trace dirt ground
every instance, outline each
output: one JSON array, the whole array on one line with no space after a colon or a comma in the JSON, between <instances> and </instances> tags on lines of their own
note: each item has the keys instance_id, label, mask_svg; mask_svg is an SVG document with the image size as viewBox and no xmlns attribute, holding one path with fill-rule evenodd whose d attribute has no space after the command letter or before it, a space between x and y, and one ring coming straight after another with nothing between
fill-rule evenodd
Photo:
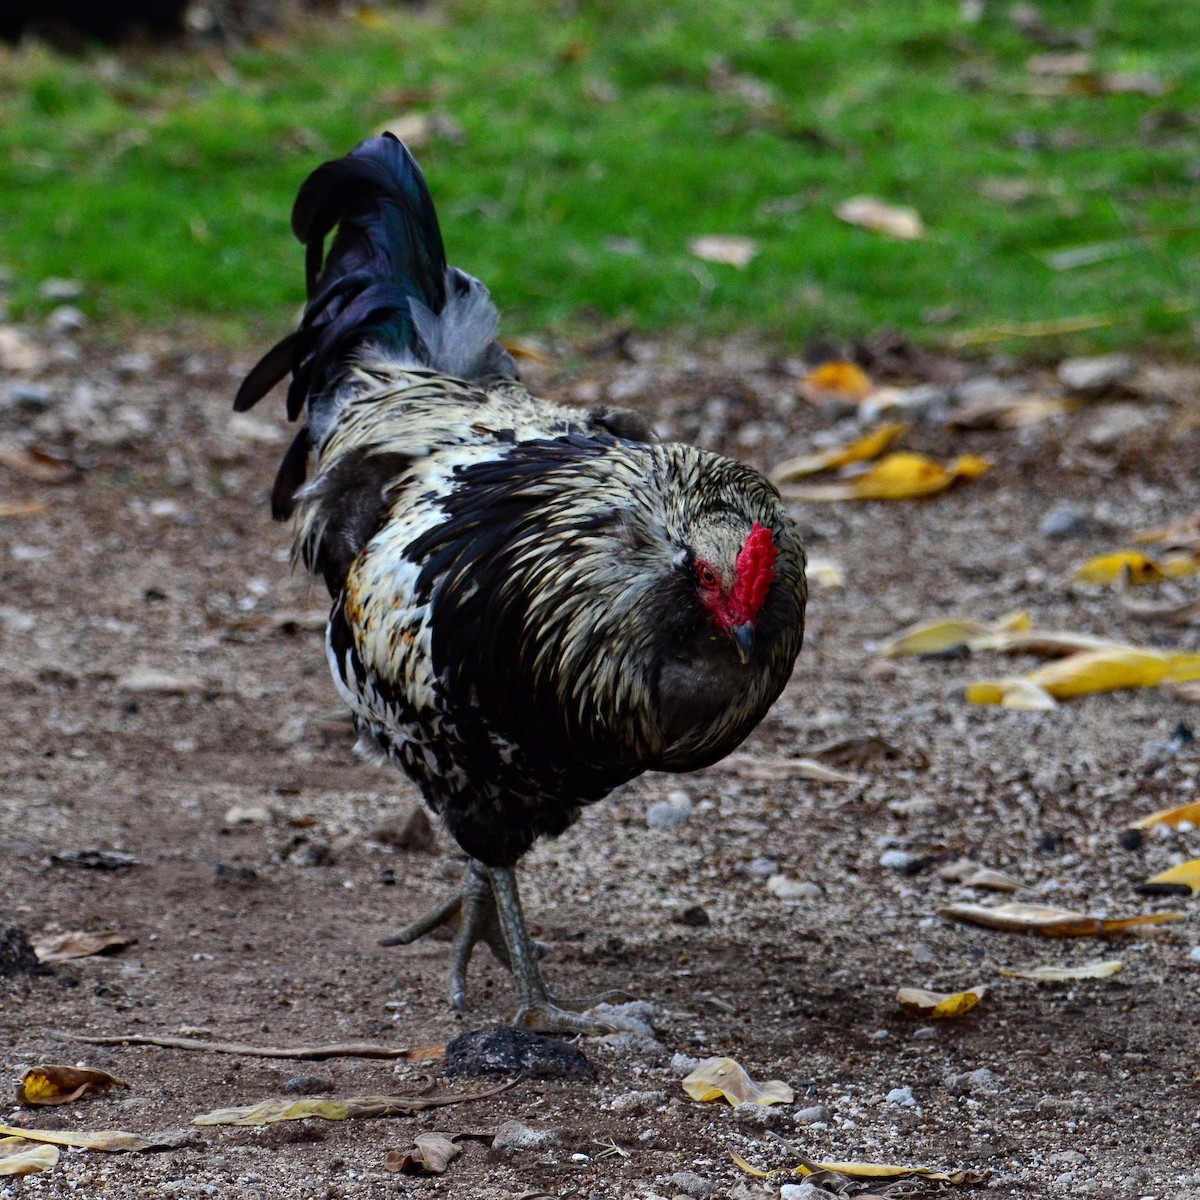
<instances>
[{"instance_id":1,"label":"dirt ground","mask_svg":"<svg viewBox=\"0 0 1200 1200\"><path fill-rule=\"evenodd\" d=\"M1131 819L1196 797L1200 753L1178 729L1197 709L1160 688L1084 698L1040 714L966 705L964 684L1013 672L999 656L880 660L878 643L913 620L1028 609L1037 623L1194 652L1199 627L1148 620L1120 593L1068 584L1069 569L1093 553L1126 545L1131 531L1195 514L1200 496L1196 371L1142 367L1130 386L1027 430L950 431L937 419L916 425L908 445L938 454L983 453L997 464L986 476L926 502L796 506L812 555L840 563L844 587L813 587L808 641L789 690L738 756L694 777L645 777L591 809L565 838L539 845L523 865L524 900L534 932L552 946L544 972L566 994L622 985L653 1004L652 1031L583 1042L598 1083L521 1082L497 1097L409 1117L198 1129L186 1147L144 1155L65 1151L53 1172L0 1183L0 1196L475 1197L768 1197L799 1176L755 1182L729 1156L776 1169L809 1158L914 1163L983 1177L953 1191L1009 1197L1104 1196L1179 1200L1200 1195L1200 955L1196 912L1187 899L1137 895L1140 880L1200 852L1200 833L1125 834ZM4 830L0 922L30 934L110 928L137 940L120 954L69 961L40 976L0 980L0 1053L10 1088L34 1062L87 1063L130 1085L68 1107L0 1110L8 1124L63 1129L177 1130L208 1110L282 1095L294 1076L319 1075L330 1097L481 1085L441 1079L439 1061L403 1064L347 1058L312 1063L72 1041L66 1033L189 1036L280 1046L360 1040L422 1046L510 1020L515 996L501 969L481 952L463 1017L444 1007L445 942L384 950L377 943L435 900L458 870L452 850L398 850L391 835L418 801L406 780L354 757L352 730L328 678L322 647L323 593L288 567L289 532L268 519L266 493L289 434L276 407L234 420L229 398L248 361L160 342L105 348L11 330L0 341L0 439L60 452L82 468L76 478L52 485L0 466L0 502L40 501L40 511L0 518L0 829ZM666 435L693 439L767 467L828 437L836 418L796 398L799 365L738 344L697 353L622 339L531 368L545 393L649 409ZM947 902L1017 899L1118 916L1181 907L1188 919L1111 940L1050 940L951 923L936 914ZM904 384L1056 395L1053 372L917 358L885 349L873 368ZM771 1109L695 1103L678 1086L695 1058L732 1055L756 1077L790 1082L797 1100ZM850 765L861 784L814 784L777 765L824 743L873 733L894 752ZM426 1130L474 1133L443 1177L387 1173L384 1156ZM895 999L902 985L954 990L983 982L992 990L969 1016L933 1023L907 1016ZM1116 957L1126 966L1111 979L1042 986L1001 972ZM938 869L963 856L1021 881L1014 898L943 880ZM513 1120L557 1135L530 1149L495 1149L490 1135ZM50 858L87 850L126 851L138 864L104 871ZM1137 590L1138 606L1195 597L1194 581ZM649 808L682 791L692 805L672 828ZM1049 539L1039 524L1066 503L1076 537ZM776 874L805 885L784 900Z\"/></svg>"}]
</instances>

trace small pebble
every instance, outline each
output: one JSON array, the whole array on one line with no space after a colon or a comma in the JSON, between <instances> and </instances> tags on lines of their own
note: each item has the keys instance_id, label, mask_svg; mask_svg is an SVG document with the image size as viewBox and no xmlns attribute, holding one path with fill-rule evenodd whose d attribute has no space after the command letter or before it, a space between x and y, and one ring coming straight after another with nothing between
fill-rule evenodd
<instances>
[{"instance_id":1,"label":"small pebble","mask_svg":"<svg viewBox=\"0 0 1200 1200\"><path fill-rule=\"evenodd\" d=\"M1075 506L1063 505L1053 509L1044 517L1039 526L1039 530L1042 536L1051 540L1056 540L1080 536L1088 531L1092 523L1087 513Z\"/></svg>"},{"instance_id":2,"label":"small pebble","mask_svg":"<svg viewBox=\"0 0 1200 1200\"><path fill-rule=\"evenodd\" d=\"M1188 957L1190 961L1200 963L1200 946L1197 946L1190 951Z\"/></svg>"},{"instance_id":3,"label":"small pebble","mask_svg":"<svg viewBox=\"0 0 1200 1200\"><path fill-rule=\"evenodd\" d=\"M816 1105L798 1110L793 1116L795 1122L802 1125L819 1124L828 1124L832 1118L831 1111L822 1105Z\"/></svg>"},{"instance_id":4,"label":"small pebble","mask_svg":"<svg viewBox=\"0 0 1200 1200\"><path fill-rule=\"evenodd\" d=\"M764 856L759 856L741 868L744 873L755 878L767 878L780 872L780 864L774 859Z\"/></svg>"},{"instance_id":5,"label":"small pebble","mask_svg":"<svg viewBox=\"0 0 1200 1200\"><path fill-rule=\"evenodd\" d=\"M646 821L649 828L661 830L674 829L689 820L692 815L694 806L689 795L684 792L672 792L665 801L659 801L650 805L647 811Z\"/></svg>"},{"instance_id":6,"label":"small pebble","mask_svg":"<svg viewBox=\"0 0 1200 1200\"><path fill-rule=\"evenodd\" d=\"M917 1102L910 1086L906 1086L893 1089L886 1094L886 1104L903 1107L916 1107Z\"/></svg>"},{"instance_id":7,"label":"small pebble","mask_svg":"<svg viewBox=\"0 0 1200 1200\"><path fill-rule=\"evenodd\" d=\"M936 1039L936 1030L930 1026L923 1026L914 1031L912 1036L912 1040L917 1041L931 1041Z\"/></svg>"},{"instance_id":8,"label":"small pebble","mask_svg":"<svg viewBox=\"0 0 1200 1200\"><path fill-rule=\"evenodd\" d=\"M950 1074L943 1079L942 1086L953 1095L959 1096L975 1094L994 1094L1000 1091L1000 1087L993 1072L986 1067L967 1072Z\"/></svg>"},{"instance_id":9,"label":"small pebble","mask_svg":"<svg viewBox=\"0 0 1200 1200\"><path fill-rule=\"evenodd\" d=\"M79 332L87 326L88 318L80 309L72 305L60 305L51 311L46 320L46 326L51 332L61 335Z\"/></svg>"},{"instance_id":10,"label":"small pebble","mask_svg":"<svg viewBox=\"0 0 1200 1200\"><path fill-rule=\"evenodd\" d=\"M672 919L679 924L694 928L707 927L711 922L711 918L707 911L702 905L695 904L688 906L677 912Z\"/></svg>"},{"instance_id":11,"label":"small pebble","mask_svg":"<svg viewBox=\"0 0 1200 1200\"><path fill-rule=\"evenodd\" d=\"M692 1171L683 1170L675 1173L666 1178L664 1182L671 1185L687 1196L692 1197L696 1200L705 1200L715 1192L715 1186L707 1179Z\"/></svg>"},{"instance_id":12,"label":"small pebble","mask_svg":"<svg viewBox=\"0 0 1200 1200\"><path fill-rule=\"evenodd\" d=\"M537 1129L516 1121L510 1121L502 1124L497 1130L492 1145L496 1149L530 1150L541 1149L557 1143L561 1141L561 1134L556 1130L547 1128Z\"/></svg>"},{"instance_id":13,"label":"small pebble","mask_svg":"<svg viewBox=\"0 0 1200 1200\"><path fill-rule=\"evenodd\" d=\"M1102 395L1120 384L1127 382L1135 372L1136 366L1129 356L1122 354L1113 354L1104 356L1072 358L1060 363L1057 372L1060 383L1069 392L1094 396Z\"/></svg>"},{"instance_id":14,"label":"small pebble","mask_svg":"<svg viewBox=\"0 0 1200 1200\"><path fill-rule=\"evenodd\" d=\"M827 1200L830 1193L816 1187L810 1183L786 1183L781 1186L780 1193L781 1200Z\"/></svg>"},{"instance_id":15,"label":"small pebble","mask_svg":"<svg viewBox=\"0 0 1200 1200\"><path fill-rule=\"evenodd\" d=\"M906 851L894 849L886 851L880 856L879 864L887 869L902 872L909 871L916 860L914 856Z\"/></svg>"},{"instance_id":16,"label":"small pebble","mask_svg":"<svg viewBox=\"0 0 1200 1200\"><path fill-rule=\"evenodd\" d=\"M869 1036L869 1040L876 1041L883 1041L890 1037L890 1032L886 1029L882 1029L872 1032Z\"/></svg>"},{"instance_id":17,"label":"small pebble","mask_svg":"<svg viewBox=\"0 0 1200 1200\"><path fill-rule=\"evenodd\" d=\"M663 1091L647 1090L645 1091L632 1091L619 1094L610 1101L608 1107L613 1113L641 1114L665 1102L666 1096Z\"/></svg>"},{"instance_id":18,"label":"small pebble","mask_svg":"<svg viewBox=\"0 0 1200 1200\"><path fill-rule=\"evenodd\" d=\"M780 873L770 876L767 882L767 889L770 893L783 900L809 900L818 898L822 895L819 886L811 882L794 880L784 874Z\"/></svg>"},{"instance_id":19,"label":"small pebble","mask_svg":"<svg viewBox=\"0 0 1200 1200\"><path fill-rule=\"evenodd\" d=\"M59 301L66 301L78 299L83 293L84 289L82 283L76 280L53 277L44 280L37 289L40 298Z\"/></svg>"}]
</instances>

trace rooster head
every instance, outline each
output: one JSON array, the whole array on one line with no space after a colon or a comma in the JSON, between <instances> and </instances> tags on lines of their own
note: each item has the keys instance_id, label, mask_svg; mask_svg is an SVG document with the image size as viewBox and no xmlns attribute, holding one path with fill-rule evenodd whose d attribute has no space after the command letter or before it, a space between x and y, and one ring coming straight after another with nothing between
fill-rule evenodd
<instances>
[{"instance_id":1,"label":"rooster head","mask_svg":"<svg viewBox=\"0 0 1200 1200\"><path fill-rule=\"evenodd\" d=\"M718 631L732 640L739 659L744 664L749 661L754 645L756 621L775 575L777 551L772 531L756 521L752 528L739 541L739 534L730 535L727 528L712 531L713 536L698 539L691 560L699 602Z\"/></svg>"}]
</instances>

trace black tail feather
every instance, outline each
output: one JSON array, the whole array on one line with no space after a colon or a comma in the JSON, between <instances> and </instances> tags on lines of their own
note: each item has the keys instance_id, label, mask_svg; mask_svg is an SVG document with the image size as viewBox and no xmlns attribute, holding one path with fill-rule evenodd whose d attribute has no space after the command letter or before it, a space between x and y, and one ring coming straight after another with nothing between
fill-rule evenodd
<instances>
[{"instance_id":1,"label":"black tail feather","mask_svg":"<svg viewBox=\"0 0 1200 1200\"><path fill-rule=\"evenodd\" d=\"M291 371L294 377L288 393L288 416L295 420L306 401L318 402L349 356L359 346L372 341L393 350L419 353L419 339L409 303L414 300L437 315L446 304L446 265L444 246L433 203L421 170L406 147L389 133L367 140L345 157L319 166L302 185L292 213L292 231L306 246L307 304L300 329L278 344L254 367L238 391L234 409L245 412ZM337 231L326 255L326 239L335 226Z\"/></svg>"}]
</instances>

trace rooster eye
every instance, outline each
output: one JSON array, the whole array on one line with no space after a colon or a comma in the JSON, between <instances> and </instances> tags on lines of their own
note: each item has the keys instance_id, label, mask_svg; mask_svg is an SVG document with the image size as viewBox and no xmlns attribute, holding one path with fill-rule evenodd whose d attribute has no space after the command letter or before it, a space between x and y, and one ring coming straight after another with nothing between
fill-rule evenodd
<instances>
[{"instance_id":1,"label":"rooster eye","mask_svg":"<svg viewBox=\"0 0 1200 1200\"><path fill-rule=\"evenodd\" d=\"M712 589L717 587L719 582L718 578L714 570L706 564L699 564L697 568L697 573L700 584L707 589Z\"/></svg>"}]
</instances>

